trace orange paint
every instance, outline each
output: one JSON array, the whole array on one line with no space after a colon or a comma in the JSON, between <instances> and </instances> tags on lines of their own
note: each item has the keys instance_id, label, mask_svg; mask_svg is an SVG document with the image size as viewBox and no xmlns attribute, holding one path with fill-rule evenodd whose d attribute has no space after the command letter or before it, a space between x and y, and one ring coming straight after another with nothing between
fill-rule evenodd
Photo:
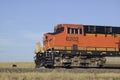
<instances>
[{"instance_id":1,"label":"orange paint","mask_svg":"<svg viewBox=\"0 0 120 80\"><path fill-rule=\"evenodd\" d=\"M57 26L56 25L55 30L56 30L61 27L65 28L64 29L64 31L60 33L57 33L53 35L54 34L47 34L49 33L44 34L44 40L43 38L44 42L43 46L44 44L44 49L53 48L51 47L58 46L68 46L72 47L73 45L77 45L79 47L87 47L102 48L120 48L120 46L119 46L120 44L119 44L118 44L120 40L120 37L109 36L105 36L105 34L100 35L98 34L97 33L95 37L95 34L91 35L90 33L90 35L88 34L84 35L84 27L83 25L67 24L62 24ZM67 28L69 28L82 29L82 34L68 34L67 32Z\"/></svg>"}]
</instances>

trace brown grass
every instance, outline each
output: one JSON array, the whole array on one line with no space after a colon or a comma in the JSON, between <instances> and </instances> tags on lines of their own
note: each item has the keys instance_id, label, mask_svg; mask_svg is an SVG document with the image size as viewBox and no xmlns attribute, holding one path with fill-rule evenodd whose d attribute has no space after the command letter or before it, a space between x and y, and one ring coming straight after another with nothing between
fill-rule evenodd
<instances>
[{"instance_id":1,"label":"brown grass","mask_svg":"<svg viewBox=\"0 0 120 80\"><path fill-rule=\"evenodd\" d=\"M64 72L66 73L60 72L60 73L54 71L52 72L41 73L35 72L29 73L31 72L27 73L0 73L0 80L120 80L120 74L114 73L103 73L97 74L93 73L89 74L91 73L72 73Z\"/></svg>"},{"instance_id":2,"label":"brown grass","mask_svg":"<svg viewBox=\"0 0 120 80\"><path fill-rule=\"evenodd\" d=\"M93 72L89 73L85 72L84 73L78 72L77 73L70 71L72 72L67 72L63 70L65 69L63 69L60 71L58 71L54 69L55 70L53 70L50 72L33 72L35 71L31 72L8 72L10 71L6 72L2 72L1 70L0 75L0 80L120 80L120 72L116 73L112 72L111 73L107 72L105 73L101 72L103 73ZM16 64L18 68L34 68L34 63L32 62L8 62L6 63L0 63L0 68L3 69L7 68L12 69L12 65L15 64Z\"/></svg>"},{"instance_id":3,"label":"brown grass","mask_svg":"<svg viewBox=\"0 0 120 80\"><path fill-rule=\"evenodd\" d=\"M35 66L34 62L0 62L0 68L12 68L13 63L14 64L17 65L17 68L34 68Z\"/></svg>"}]
</instances>

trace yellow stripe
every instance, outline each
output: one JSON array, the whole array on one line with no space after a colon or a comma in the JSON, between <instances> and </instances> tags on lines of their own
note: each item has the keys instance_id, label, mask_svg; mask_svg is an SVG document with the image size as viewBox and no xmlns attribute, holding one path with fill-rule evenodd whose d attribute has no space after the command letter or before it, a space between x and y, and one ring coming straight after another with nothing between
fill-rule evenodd
<instances>
[{"instance_id":1,"label":"yellow stripe","mask_svg":"<svg viewBox=\"0 0 120 80\"><path fill-rule=\"evenodd\" d=\"M66 47L66 50L72 50L72 47Z\"/></svg>"},{"instance_id":2,"label":"yellow stripe","mask_svg":"<svg viewBox=\"0 0 120 80\"><path fill-rule=\"evenodd\" d=\"M63 50L72 50L72 47L70 47L62 46L64 47L60 46L54 46L54 49Z\"/></svg>"},{"instance_id":3,"label":"yellow stripe","mask_svg":"<svg viewBox=\"0 0 120 80\"><path fill-rule=\"evenodd\" d=\"M119 48L116 48L116 51L119 51Z\"/></svg>"},{"instance_id":4,"label":"yellow stripe","mask_svg":"<svg viewBox=\"0 0 120 80\"><path fill-rule=\"evenodd\" d=\"M105 34L85 34L88 36L105 36Z\"/></svg>"},{"instance_id":5,"label":"yellow stripe","mask_svg":"<svg viewBox=\"0 0 120 80\"><path fill-rule=\"evenodd\" d=\"M104 35L109 36L113 36L113 34L86 34L86 36L106 36ZM116 37L120 37L120 34L115 34Z\"/></svg>"},{"instance_id":6,"label":"yellow stripe","mask_svg":"<svg viewBox=\"0 0 120 80\"><path fill-rule=\"evenodd\" d=\"M105 34L108 36L114 36L111 34Z\"/></svg>"},{"instance_id":7,"label":"yellow stripe","mask_svg":"<svg viewBox=\"0 0 120 80\"><path fill-rule=\"evenodd\" d=\"M96 48L97 51L106 51L106 48Z\"/></svg>"},{"instance_id":8,"label":"yellow stripe","mask_svg":"<svg viewBox=\"0 0 120 80\"><path fill-rule=\"evenodd\" d=\"M78 47L78 50L86 50L86 48L84 47Z\"/></svg>"},{"instance_id":9,"label":"yellow stripe","mask_svg":"<svg viewBox=\"0 0 120 80\"><path fill-rule=\"evenodd\" d=\"M87 50L91 50L94 51L96 49L94 48L89 48L88 46Z\"/></svg>"},{"instance_id":10,"label":"yellow stripe","mask_svg":"<svg viewBox=\"0 0 120 80\"><path fill-rule=\"evenodd\" d=\"M119 48L96 48L86 47L88 48L84 47L78 47L78 50L83 50L96 51L119 51ZM73 50L72 47L65 46L61 47L63 46L54 46L54 49L61 50Z\"/></svg>"},{"instance_id":11,"label":"yellow stripe","mask_svg":"<svg viewBox=\"0 0 120 80\"><path fill-rule=\"evenodd\" d=\"M95 36L97 34L86 34L86 36Z\"/></svg>"},{"instance_id":12,"label":"yellow stripe","mask_svg":"<svg viewBox=\"0 0 120 80\"><path fill-rule=\"evenodd\" d=\"M120 37L120 34L116 34L116 37Z\"/></svg>"},{"instance_id":13,"label":"yellow stripe","mask_svg":"<svg viewBox=\"0 0 120 80\"><path fill-rule=\"evenodd\" d=\"M107 48L107 51L116 51L116 48Z\"/></svg>"},{"instance_id":14,"label":"yellow stripe","mask_svg":"<svg viewBox=\"0 0 120 80\"><path fill-rule=\"evenodd\" d=\"M55 46L54 49L64 50L66 48L59 46Z\"/></svg>"}]
</instances>

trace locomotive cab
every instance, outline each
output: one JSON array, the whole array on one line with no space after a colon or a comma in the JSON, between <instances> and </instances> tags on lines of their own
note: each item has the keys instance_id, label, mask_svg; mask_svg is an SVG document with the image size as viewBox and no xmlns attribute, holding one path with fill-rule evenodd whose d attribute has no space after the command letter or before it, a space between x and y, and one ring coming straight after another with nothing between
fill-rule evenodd
<instances>
[{"instance_id":1,"label":"locomotive cab","mask_svg":"<svg viewBox=\"0 0 120 80\"><path fill-rule=\"evenodd\" d=\"M48 33L44 34L44 39L43 37L44 44L43 42L44 48L45 49L53 48L58 51L59 50L74 50L76 46L76 51L79 43L79 39L82 38L83 34L84 36L84 29L82 25L78 25L72 24L74 25L70 24L71 25L65 24L61 24L56 26L55 25L54 32L52 33Z\"/></svg>"},{"instance_id":2,"label":"locomotive cab","mask_svg":"<svg viewBox=\"0 0 120 80\"><path fill-rule=\"evenodd\" d=\"M59 39L57 37L65 32L65 28L62 25L57 25L57 26L55 26L55 28L54 28L54 32L51 33L45 33L43 37L43 45L44 45L44 50L47 50L51 48L54 48L55 45L54 44L56 44L57 41L60 41L55 39ZM60 37L59 38L60 38ZM61 39L60 39L61 40Z\"/></svg>"}]
</instances>

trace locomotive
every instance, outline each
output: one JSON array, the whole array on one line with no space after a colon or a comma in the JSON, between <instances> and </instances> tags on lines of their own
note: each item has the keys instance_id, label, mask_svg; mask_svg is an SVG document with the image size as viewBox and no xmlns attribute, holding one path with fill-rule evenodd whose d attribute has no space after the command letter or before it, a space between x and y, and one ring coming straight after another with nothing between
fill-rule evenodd
<instances>
[{"instance_id":1,"label":"locomotive","mask_svg":"<svg viewBox=\"0 0 120 80\"><path fill-rule=\"evenodd\" d=\"M73 66L82 67L87 67L92 66L103 67L106 62L106 57L119 57L120 55L120 27L105 26L91 25L73 24L60 24L54 27L54 32L52 33L45 33L43 37L43 49L40 45L40 43L39 41L36 45L35 54L35 61L34 59L36 66L34 67L38 68L43 66L47 68L52 68L57 66L64 67L69 67Z\"/></svg>"}]
</instances>

